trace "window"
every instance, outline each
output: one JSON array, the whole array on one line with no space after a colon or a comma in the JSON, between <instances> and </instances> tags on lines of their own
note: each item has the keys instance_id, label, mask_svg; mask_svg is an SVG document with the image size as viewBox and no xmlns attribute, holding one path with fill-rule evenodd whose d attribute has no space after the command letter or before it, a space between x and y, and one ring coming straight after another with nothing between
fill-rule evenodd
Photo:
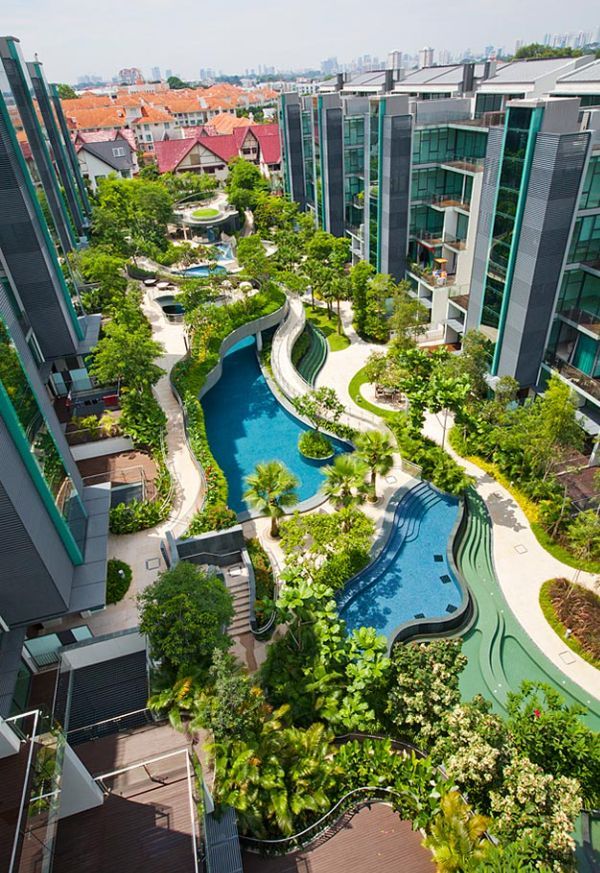
<instances>
[{"instance_id":1,"label":"window","mask_svg":"<svg viewBox=\"0 0 600 873\"><path fill-rule=\"evenodd\" d=\"M125 149L122 147L117 147L112 149L112 153L114 157L121 157L125 156Z\"/></svg>"}]
</instances>

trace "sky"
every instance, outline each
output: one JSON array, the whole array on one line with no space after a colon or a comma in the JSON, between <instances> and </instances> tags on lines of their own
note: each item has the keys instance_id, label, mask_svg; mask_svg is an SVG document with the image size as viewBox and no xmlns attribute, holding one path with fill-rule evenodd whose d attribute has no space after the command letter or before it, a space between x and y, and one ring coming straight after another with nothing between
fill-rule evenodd
<instances>
[{"instance_id":1,"label":"sky","mask_svg":"<svg viewBox=\"0 0 600 873\"><path fill-rule=\"evenodd\" d=\"M457 52L469 48L476 52L488 44L514 51L515 40L542 41L545 33L597 30L600 23L600 8L596 0L571 0L566 4L545 0L429 0L425 3L403 0L290 0L212 0L102 0L96 3L83 0L2 0L0 12L3 34L19 37L26 60L38 53L49 81L75 82L84 73L96 73L111 78L122 67L140 67L145 74L152 67L169 68L184 78L197 79L200 68L211 68L232 74L263 65L284 68L319 68L322 59L334 56L341 64L366 53L384 58L391 49L413 53L425 45Z\"/></svg>"}]
</instances>

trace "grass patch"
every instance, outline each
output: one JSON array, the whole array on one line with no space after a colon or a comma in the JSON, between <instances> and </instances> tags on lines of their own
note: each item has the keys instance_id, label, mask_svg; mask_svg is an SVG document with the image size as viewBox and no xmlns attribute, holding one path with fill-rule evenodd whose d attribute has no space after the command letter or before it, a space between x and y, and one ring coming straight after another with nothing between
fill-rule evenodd
<instances>
[{"instance_id":1,"label":"grass patch","mask_svg":"<svg viewBox=\"0 0 600 873\"><path fill-rule=\"evenodd\" d=\"M354 375L349 384L348 389L350 395L353 401L361 408L387 421L393 422L397 421L403 417L404 413L400 411L394 411L383 409L371 403L364 398L360 391L360 387L369 381L365 373L366 367L363 367Z\"/></svg>"},{"instance_id":2,"label":"grass patch","mask_svg":"<svg viewBox=\"0 0 600 873\"><path fill-rule=\"evenodd\" d=\"M313 307L305 304L306 318L326 336L330 351L332 352L344 350L350 345L350 340L343 332L339 333L337 318L329 316L326 307Z\"/></svg>"},{"instance_id":3,"label":"grass patch","mask_svg":"<svg viewBox=\"0 0 600 873\"><path fill-rule=\"evenodd\" d=\"M213 207L204 207L196 209L192 214L192 217L199 219L212 218L217 216L221 213L219 210Z\"/></svg>"},{"instance_id":4,"label":"grass patch","mask_svg":"<svg viewBox=\"0 0 600 873\"><path fill-rule=\"evenodd\" d=\"M596 668L600 670L600 597L581 586L570 583L564 579L553 579L545 582L540 590L539 598L540 606L547 621L567 646ZM567 628L571 629L571 636L566 635Z\"/></svg>"}]
</instances>

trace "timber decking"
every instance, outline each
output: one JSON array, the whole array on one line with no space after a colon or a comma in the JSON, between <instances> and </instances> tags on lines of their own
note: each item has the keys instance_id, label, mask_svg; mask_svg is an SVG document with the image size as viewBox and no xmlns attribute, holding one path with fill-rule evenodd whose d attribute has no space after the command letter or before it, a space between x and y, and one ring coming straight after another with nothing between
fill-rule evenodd
<instances>
[{"instance_id":1,"label":"timber decking","mask_svg":"<svg viewBox=\"0 0 600 873\"><path fill-rule=\"evenodd\" d=\"M53 873L102 873L107 870L122 873L193 873L192 829L185 759L183 754L139 768L105 781L112 791L102 805L61 820L58 828ZM166 725L136 731L129 735L114 735L79 745L75 751L93 775L99 775L182 748L186 745L184 737Z\"/></svg>"},{"instance_id":2,"label":"timber decking","mask_svg":"<svg viewBox=\"0 0 600 873\"><path fill-rule=\"evenodd\" d=\"M421 846L422 835L412 830L410 823L401 820L387 804L377 803L370 808L364 807L328 839L322 838L305 850L281 857L264 857L247 851L243 853L244 873L432 873L433 867L430 852Z\"/></svg>"}]
</instances>

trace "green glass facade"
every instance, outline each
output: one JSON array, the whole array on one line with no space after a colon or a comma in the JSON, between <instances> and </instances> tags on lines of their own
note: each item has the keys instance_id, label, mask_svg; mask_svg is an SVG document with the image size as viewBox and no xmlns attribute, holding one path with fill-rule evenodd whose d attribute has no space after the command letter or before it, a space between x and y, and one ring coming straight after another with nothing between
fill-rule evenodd
<instances>
[{"instance_id":1,"label":"green glass facade","mask_svg":"<svg viewBox=\"0 0 600 873\"><path fill-rule=\"evenodd\" d=\"M355 229L363 222L364 210L365 168L364 150L365 146L365 116L344 116L344 184L345 220L348 227Z\"/></svg>"},{"instance_id":2,"label":"green glass facade","mask_svg":"<svg viewBox=\"0 0 600 873\"><path fill-rule=\"evenodd\" d=\"M412 161L413 165L432 163L442 163L450 161L463 160L482 161L485 156L487 141L487 132L484 128L469 130L456 126L442 125L428 128L415 129L413 136Z\"/></svg>"},{"instance_id":3,"label":"green glass facade","mask_svg":"<svg viewBox=\"0 0 600 873\"><path fill-rule=\"evenodd\" d=\"M41 495L48 507L48 497L59 514L52 512L59 534L65 540L65 534L71 534L65 543L73 555L72 545L76 545L75 562L80 564L86 529L86 513L81 500L73 483L67 472L55 442L42 413L18 352L3 321L0 320L0 413L26 463L32 458L41 477L36 477Z\"/></svg>"},{"instance_id":4,"label":"green glass facade","mask_svg":"<svg viewBox=\"0 0 600 873\"><path fill-rule=\"evenodd\" d=\"M311 108L301 110L301 120L303 151L303 158L305 187L306 201L307 205L316 211L315 159L313 145L313 113Z\"/></svg>"},{"instance_id":5,"label":"green glass facade","mask_svg":"<svg viewBox=\"0 0 600 873\"><path fill-rule=\"evenodd\" d=\"M370 108L369 121L369 183L368 212L369 217L368 254L369 262L379 271L379 184L380 162L380 137L382 120L381 113L385 111L385 101L372 101Z\"/></svg>"},{"instance_id":6,"label":"green glass facade","mask_svg":"<svg viewBox=\"0 0 600 873\"><path fill-rule=\"evenodd\" d=\"M481 315L481 325L490 329L489 334L499 339L502 332L503 321L510 294L513 267L519 239L521 220L526 198L526 192L536 133L539 128L543 110L526 107L510 107L506 121L495 213L492 229Z\"/></svg>"}]
</instances>

